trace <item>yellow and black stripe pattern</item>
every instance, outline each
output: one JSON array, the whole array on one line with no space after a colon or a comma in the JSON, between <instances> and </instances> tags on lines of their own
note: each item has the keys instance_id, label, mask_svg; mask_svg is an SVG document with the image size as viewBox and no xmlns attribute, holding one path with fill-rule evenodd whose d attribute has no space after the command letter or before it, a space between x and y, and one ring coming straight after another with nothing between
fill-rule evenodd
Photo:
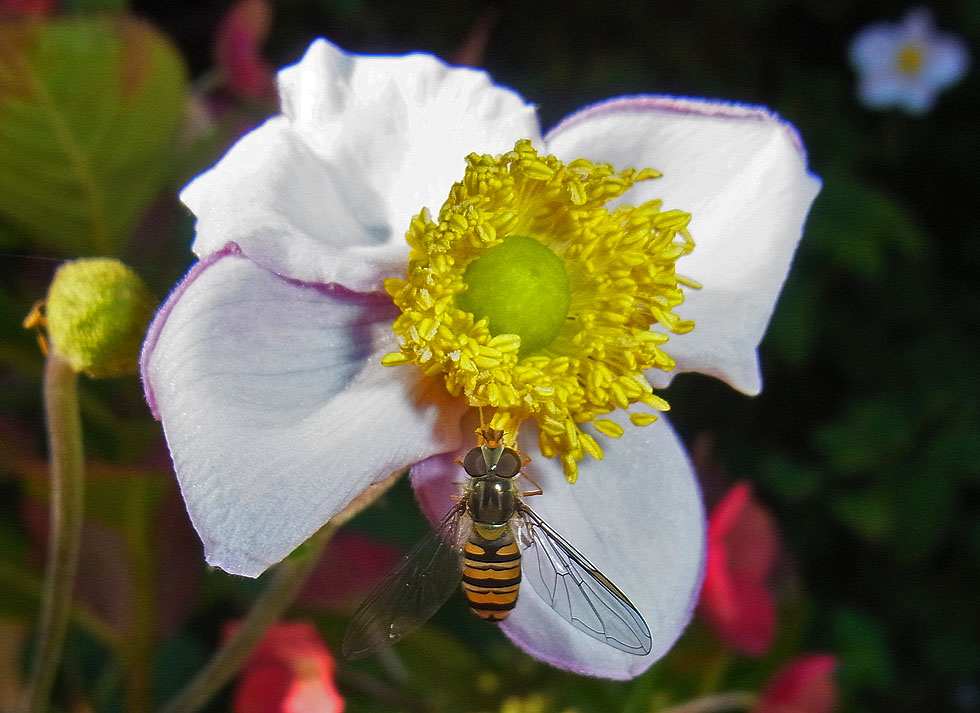
<instances>
[{"instance_id":1,"label":"yellow and black stripe pattern","mask_svg":"<svg viewBox=\"0 0 980 713\"><path fill-rule=\"evenodd\" d=\"M463 549L463 576L462 585L472 611L484 620L495 622L505 619L516 604L521 580L521 553L513 537L508 533L492 540L484 538L474 528Z\"/></svg>"}]
</instances>

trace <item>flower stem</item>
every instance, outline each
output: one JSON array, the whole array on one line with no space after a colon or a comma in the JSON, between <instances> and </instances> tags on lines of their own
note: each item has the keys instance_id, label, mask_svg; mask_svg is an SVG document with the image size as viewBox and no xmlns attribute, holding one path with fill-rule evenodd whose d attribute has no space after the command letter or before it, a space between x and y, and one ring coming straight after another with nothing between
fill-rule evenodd
<instances>
[{"instance_id":1,"label":"flower stem","mask_svg":"<svg viewBox=\"0 0 980 713\"><path fill-rule=\"evenodd\" d=\"M132 572L131 632L127 639L126 664L126 713L149 713L153 706L151 688L152 669L156 640L156 620L154 568L152 533L152 516L149 498L131 498L127 504L127 515L125 525L125 536Z\"/></svg>"},{"instance_id":2,"label":"flower stem","mask_svg":"<svg viewBox=\"0 0 980 713\"><path fill-rule=\"evenodd\" d=\"M746 691L735 691L701 697L669 708L660 709L657 713L722 713L733 710L747 710L753 707L758 700L758 696L754 693Z\"/></svg>"},{"instance_id":3,"label":"flower stem","mask_svg":"<svg viewBox=\"0 0 980 713\"><path fill-rule=\"evenodd\" d=\"M50 708L48 704L60 661L70 615L84 512L84 462L77 388L77 373L53 348L47 356L44 375L44 405L49 444L50 476L50 520L48 553L44 587L42 592L38 641L27 697L26 710L32 713L42 713Z\"/></svg>"},{"instance_id":4,"label":"flower stem","mask_svg":"<svg viewBox=\"0 0 980 713\"><path fill-rule=\"evenodd\" d=\"M284 614L293 601L332 535L355 515L379 498L403 473L399 472L385 480L371 485L342 511L333 517L301 547L276 567L269 585L256 600L235 634L224 644L184 689L162 709L162 713L192 713L204 707L236 673L271 625Z\"/></svg>"}]
</instances>

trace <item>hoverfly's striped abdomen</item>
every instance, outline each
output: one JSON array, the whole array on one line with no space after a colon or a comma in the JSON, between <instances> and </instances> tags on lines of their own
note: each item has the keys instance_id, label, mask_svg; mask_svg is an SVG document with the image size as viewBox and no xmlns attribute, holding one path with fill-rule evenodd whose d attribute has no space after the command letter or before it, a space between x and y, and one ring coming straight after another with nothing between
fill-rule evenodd
<instances>
[{"instance_id":1,"label":"hoverfly's striped abdomen","mask_svg":"<svg viewBox=\"0 0 980 713\"><path fill-rule=\"evenodd\" d=\"M514 537L508 532L501 533L496 539L486 539L474 527L463 549L463 575L462 586L473 612L478 616L488 621L497 622L505 619L516 604L521 578L521 554Z\"/></svg>"}]
</instances>

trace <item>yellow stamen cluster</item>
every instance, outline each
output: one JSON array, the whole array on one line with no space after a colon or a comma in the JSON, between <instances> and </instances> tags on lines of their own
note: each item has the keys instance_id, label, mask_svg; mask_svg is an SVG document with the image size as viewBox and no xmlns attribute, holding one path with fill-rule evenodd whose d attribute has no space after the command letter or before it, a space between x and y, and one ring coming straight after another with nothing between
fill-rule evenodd
<instances>
[{"instance_id":1,"label":"yellow stamen cluster","mask_svg":"<svg viewBox=\"0 0 980 713\"><path fill-rule=\"evenodd\" d=\"M560 457L568 480L577 478L578 462L587 454L601 459L602 449L579 425L591 421L599 432L615 438L623 432L616 423L598 417L640 403L655 411L669 408L655 393L642 371L653 368L672 369L675 363L661 348L668 336L650 329L655 323L675 334L689 331L694 324L680 319L672 310L683 301L682 286L697 286L675 275L675 261L694 246L687 229L689 213L661 210L661 200L607 210L604 205L626 192L635 182L659 177L653 169L615 171L611 166L580 159L564 164L553 156L539 156L528 140L521 140L511 152L498 156L470 154L463 180L454 185L435 222L425 210L413 219L406 237L411 249L406 279L389 279L384 286L402 312L393 324L401 349L383 358L386 365L415 363L425 374L444 374L449 393L462 396L472 405L497 408L491 425L513 434L524 419L533 416L540 428L539 448L545 457ZM552 342L527 354L519 354L521 338L516 334L491 334L489 322L457 307L457 296L468 288L463 278L467 265L512 236L528 236L542 243L563 261L568 277L570 300L567 316ZM647 425L657 417L643 410L630 414L634 425ZM500 291L510 287L502 279Z\"/></svg>"}]
</instances>

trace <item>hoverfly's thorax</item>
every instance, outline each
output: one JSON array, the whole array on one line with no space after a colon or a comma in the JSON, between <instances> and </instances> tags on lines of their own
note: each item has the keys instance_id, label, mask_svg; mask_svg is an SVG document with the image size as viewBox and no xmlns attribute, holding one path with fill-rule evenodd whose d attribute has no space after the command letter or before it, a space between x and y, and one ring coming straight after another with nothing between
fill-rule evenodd
<instances>
[{"instance_id":1,"label":"hoverfly's thorax","mask_svg":"<svg viewBox=\"0 0 980 713\"><path fill-rule=\"evenodd\" d=\"M467 497L467 507L469 515L475 524L486 526L502 526L509 522L519 507L519 500L514 489L513 481L495 476L491 475L474 479L470 482Z\"/></svg>"}]
</instances>

